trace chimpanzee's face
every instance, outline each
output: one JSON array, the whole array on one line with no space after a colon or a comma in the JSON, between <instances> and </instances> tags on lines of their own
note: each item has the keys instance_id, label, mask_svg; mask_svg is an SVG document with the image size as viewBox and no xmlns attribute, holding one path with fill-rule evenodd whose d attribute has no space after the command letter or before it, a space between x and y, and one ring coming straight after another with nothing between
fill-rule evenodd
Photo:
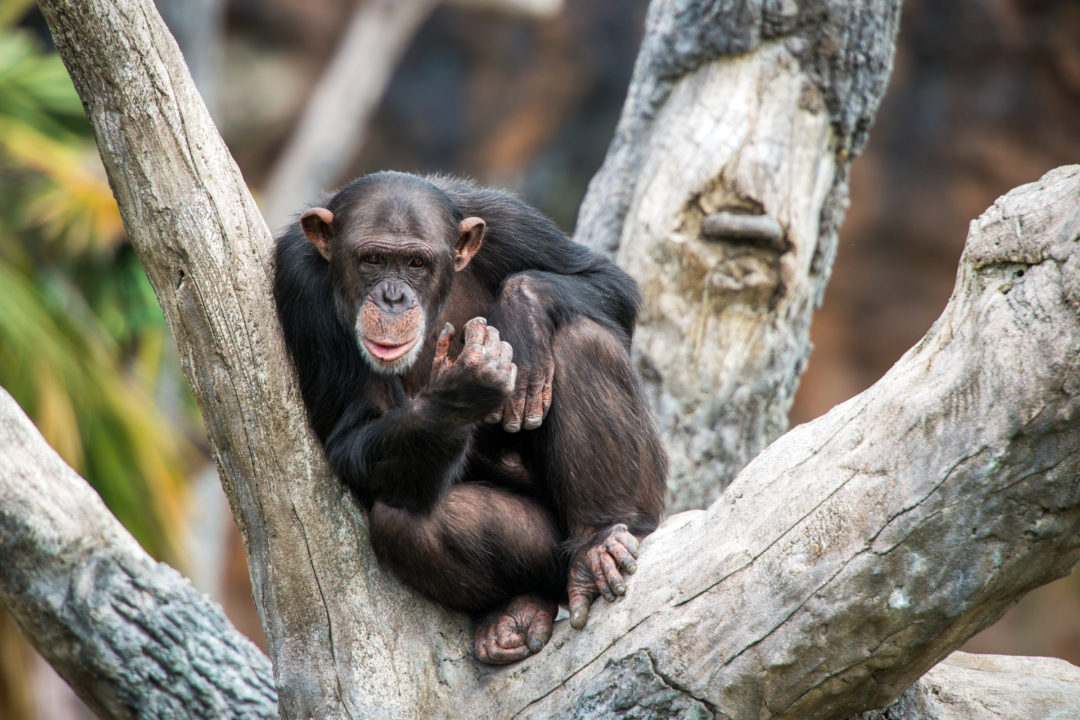
<instances>
[{"instance_id":1,"label":"chimpanzee's face","mask_svg":"<svg viewBox=\"0 0 1080 720\"><path fill-rule=\"evenodd\" d=\"M391 197L365 198L335 215L325 208L310 209L300 218L305 233L329 263L329 276L339 314L345 324L354 328L360 350L367 362L377 372L392 374L403 373L413 365L438 323L452 286L454 273L464 269L482 241L484 222L475 217L453 224L423 196L407 193Z\"/></svg>"},{"instance_id":2,"label":"chimpanzee's face","mask_svg":"<svg viewBox=\"0 0 1080 720\"><path fill-rule=\"evenodd\" d=\"M450 288L453 274L451 252L445 241L431 242L422 238L384 233L347 237L333 250L331 260L331 283L334 288L339 313L344 321L354 328L361 352L374 370L385 373L401 373L410 368L420 353L429 330L436 326Z\"/></svg>"}]
</instances>

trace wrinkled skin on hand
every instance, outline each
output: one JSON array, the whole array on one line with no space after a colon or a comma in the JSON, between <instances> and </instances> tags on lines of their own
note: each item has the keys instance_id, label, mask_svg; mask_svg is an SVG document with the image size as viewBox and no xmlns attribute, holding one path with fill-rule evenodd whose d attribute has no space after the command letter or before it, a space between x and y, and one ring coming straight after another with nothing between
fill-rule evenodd
<instances>
[{"instance_id":1,"label":"wrinkled skin on hand","mask_svg":"<svg viewBox=\"0 0 1080 720\"><path fill-rule=\"evenodd\" d=\"M512 363L513 349L509 343L501 340L499 332L495 327L489 326L483 317L475 317L464 325L464 347L456 359L451 361L448 356L449 348L455 332L453 325L447 323L437 340L431 378L433 387L471 385L501 390L503 394L509 396L516 386L518 372L516 364Z\"/></svg>"},{"instance_id":2,"label":"wrinkled skin on hand","mask_svg":"<svg viewBox=\"0 0 1080 720\"><path fill-rule=\"evenodd\" d=\"M517 662L541 650L551 636L557 605L553 602L529 595L522 595L512 599L505 608L490 613L477 623L474 636L474 645L477 658L486 664L501 665Z\"/></svg>"},{"instance_id":3,"label":"wrinkled skin on hand","mask_svg":"<svg viewBox=\"0 0 1080 720\"><path fill-rule=\"evenodd\" d=\"M525 367L520 369L511 395L502 408L488 416L484 421L490 423L501 423L505 431L514 433L523 429L528 430L539 428L546 417L552 401L552 388L555 364L549 347L546 353L539 353L542 357L531 362Z\"/></svg>"},{"instance_id":4,"label":"wrinkled skin on hand","mask_svg":"<svg viewBox=\"0 0 1080 720\"><path fill-rule=\"evenodd\" d=\"M620 523L610 527L595 544L578 553L571 561L568 586L570 621L574 629L583 629L587 623L590 606L597 596L602 596L610 603L626 593L626 575L633 574L637 570L638 539L629 532L626 525Z\"/></svg>"},{"instance_id":5,"label":"wrinkled skin on hand","mask_svg":"<svg viewBox=\"0 0 1080 720\"><path fill-rule=\"evenodd\" d=\"M551 291L544 281L522 274L508 279L501 288L497 322L504 327L506 334L517 351L517 362L520 370L513 392L501 409L492 413L486 418L486 422L501 423L504 430L511 433L539 428L546 417L552 401L552 388L555 364L552 343L553 329L547 310L551 303L548 297Z\"/></svg>"}]
</instances>

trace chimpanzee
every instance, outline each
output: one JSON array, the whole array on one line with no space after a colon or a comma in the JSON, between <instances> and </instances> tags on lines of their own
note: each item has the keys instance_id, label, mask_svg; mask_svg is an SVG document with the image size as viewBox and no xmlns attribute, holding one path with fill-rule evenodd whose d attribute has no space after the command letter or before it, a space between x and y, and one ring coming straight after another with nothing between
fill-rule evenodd
<instances>
[{"instance_id":1,"label":"chimpanzee","mask_svg":"<svg viewBox=\"0 0 1080 720\"><path fill-rule=\"evenodd\" d=\"M611 262L572 242L537 211L511 195L455 178L382 172L357 179L306 213L277 240L274 293L287 344L295 360L309 417L335 471L369 512L371 541L381 563L424 595L476 617L475 650L480 660L494 664L514 662L538 651L549 639L558 601L568 602L572 626L584 628L591 602L599 595L612 602L626 591L624 575L635 572L638 539L654 530L662 513L668 464L628 354L639 301L635 282Z\"/></svg>"}]
</instances>

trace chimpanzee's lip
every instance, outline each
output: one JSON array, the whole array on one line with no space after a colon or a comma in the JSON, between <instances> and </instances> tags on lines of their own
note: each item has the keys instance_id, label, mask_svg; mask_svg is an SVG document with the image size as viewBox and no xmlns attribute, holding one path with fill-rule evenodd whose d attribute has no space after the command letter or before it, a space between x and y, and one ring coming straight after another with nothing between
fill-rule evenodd
<instances>
[{"instance_id":1,"label":"chimpanzee's lip","mask_svg":"<svg viewBox=\"0 0 1080 720\"><path fill-rule=\"evenodd\" d=\"M376 342L367 338L361 338L363 344L368 351L376 358L384 362L391 362L407 354L419 340L419 336L403 344L396 345Z\"/></svg>"}]
</instances>

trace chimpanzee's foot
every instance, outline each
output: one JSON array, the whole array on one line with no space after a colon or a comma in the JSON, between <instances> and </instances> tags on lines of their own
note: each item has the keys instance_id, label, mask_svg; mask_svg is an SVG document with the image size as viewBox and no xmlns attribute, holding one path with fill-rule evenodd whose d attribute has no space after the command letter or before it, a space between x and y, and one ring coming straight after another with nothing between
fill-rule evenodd
<instances>
[{"instance_id":1,"label":"chimpanzee's foot","mask_svg":"<svg viewBox=\"0 0 1080 720\"><path fill-rule=\"evenodd\" d=\"M621 523L612 526L600 536L597 542L572 558L569 573L568 589L570 621L575 630L584 628L587 622L591 603L600 594L610 603L626 592L626 582L622 574L633 574L636 570L636 559L638 552L638 539L628 531L627 525Z\"/></svg>"},{"instance_id":2,"label":"chimpanzee's foot","mask_svg":"<svg viewBox=\"0 0 1080 720\"><path fill-rule=\"evenodd\" d=\"M480 661L490 664L499 665L517 662L540 650L550 638L557 609L556 602L529 595L514 597L504 608L494 611L478 621L474 636L475 653Z\"/></svg>"}]
</instances>

